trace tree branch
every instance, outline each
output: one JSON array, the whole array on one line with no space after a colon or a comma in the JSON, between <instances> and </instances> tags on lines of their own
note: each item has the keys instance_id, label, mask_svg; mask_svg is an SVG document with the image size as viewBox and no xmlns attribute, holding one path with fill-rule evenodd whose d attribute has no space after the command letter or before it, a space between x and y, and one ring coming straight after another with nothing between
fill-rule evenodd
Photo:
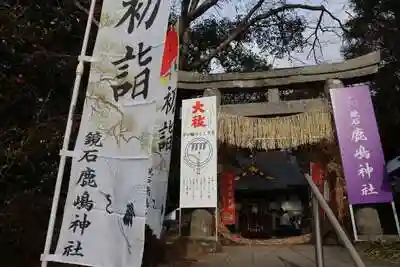
<instances>
[{"instance_id":1,"label":"tree branch","mask_svg":"<svg viewBox=\"0 0 400 267\"><path fill-rule=\"evenodd\" d=\"M192 66L196 68L208 63L211 59L215 57L219 52L223 50L234 40L241 34L249 30L249 28L258 22L269 18L277 15L281 12L289 10L299 9L313 11L320 11L329 15L332 19L338 23L341 29L345 32L347 32L347 30L339 19L336 17L322 5L318 6L307 5L303 4L286 4L281 6L277 8L271 9L264 13L256 16L252 18L251 17L261 6L265 0L259 0L257 3L241 21L238 25L220 45L215 49L210 52L208 56L198 61L193 63Z\"/></svg>"},{"instance_id":2,"label":"tree branch","mask_svg":"<svg viewBox=\"0 0 400 267\"><path fill-rule=\"evenodd\" d=\"M192 0L190 5L189 10L191 12L196 9L200 1L201 0Z\"/></svg>"},{"instance_id":3,"label":"tree branch","mask_svg":"<svg viewBox=\"0 0 400 267\"><path fill-rule=\"evenodd\" d=\"M189 0L182 0L181 7L181 16L187 16L187 15L189 11L189 6L191 1Z\"/></svg>"},{"instance_id":4,"label":"tree branch","mask_svg":"<svg viewBox=\"0 0 400 267\"><path fill-rule=\"evenodd\" d=\"M89 10L84 7L79 1L80 0L75 0L74 3L77 8L82 11L88 15L89 15ZM99 26L99 21L97 21L94 17L92 20L93 24L95 24L98 28Z\"/></svg>"},{"instance_id":5,"label":"tree branch","mask_svg":"<svg viewBox=\"0 0 400 267\"><path fill-rule=\"evenodd\" d=\"M211 59L215 57L215 55L225 48L235 39L249 27L245 26L249 24L249 20L254 13L261 7L265 0L259 0L247 14L239 23L237 27L223 42L206 57L192 64L193 67L198 67L203 65L210 61Z\"/></svg>"},{"instance_id":6,"label":"tree branch","mask_svg":"<svg viewBox=\"0 0 400 267\"><path fill-rule=\"evenodd\" d=\"M189 34L189 30L190 20L188 20L188 14L189 10L190 0L182 0L181 7L181 15L179 19L179 35L180 45L183 51L183 54L186 55L189 53L189 46L188 46L190 39ZM186 68L185 67L185 60L183 55L182 57L181 55L179 64L182 69Z\"/></svg>"},{"instance_id":7,"label":"tree branch","mask_svg":"<svg viewBox=\"0 0 400 267\"><path fill-rule=\"evenodd\" d=\"M321 25L324 13L324 11L322 11L320 15L316 26L313 32L306 40L306 43L310 38L314 37L314 39L310 50L307 56L307 58L308 60L310 56L312 52L313 53L314 59L315 62L319 62L319 61L316 55L315 48L318 44L322 55L322 48L318 35L318 31L320 28L323 32Z\"/></svg>"},{"instance_id":8,"label":"tree branch","mask_svg":"<svg viewBox=\"0 0 400 267\"><path fill-rule=\"evenodd\" d=\"M202 15L209 9L218 3L219 0L205 0L204 2L199 5L196 9L192 10L189 12L187 17L189 22L196 20L196 19ZM195 8L193 3L191 6L191 8ZM195 2L200 2L197 0L195 0Z\"/></svg>"}]
</instances>

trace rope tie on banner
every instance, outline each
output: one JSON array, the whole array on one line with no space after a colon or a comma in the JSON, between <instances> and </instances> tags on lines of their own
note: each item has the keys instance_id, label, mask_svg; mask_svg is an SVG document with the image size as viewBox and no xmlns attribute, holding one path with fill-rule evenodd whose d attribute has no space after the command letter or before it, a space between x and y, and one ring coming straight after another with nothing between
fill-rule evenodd
<instances>
[{"instance_id":1,"label":"rope tie on banner","mask_svg":"<svg viewBox=\"0 0 400 267\"><path fill-rule=\"evenodd\" d=\"M97 57L84 55L82 56L78 56L78 60L80 61L92 63L99 62L99 59Z\"/></svg>"}]
</instances>

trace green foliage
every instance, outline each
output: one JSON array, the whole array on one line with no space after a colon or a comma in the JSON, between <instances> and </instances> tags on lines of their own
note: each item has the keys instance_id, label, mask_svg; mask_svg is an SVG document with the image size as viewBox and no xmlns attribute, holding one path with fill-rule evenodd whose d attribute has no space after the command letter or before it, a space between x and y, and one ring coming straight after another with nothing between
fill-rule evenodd
<instances>
[{"instance_id":1,"label":"green foliage","mask_svg":"<svg viewBox=\"0 0 400 267\"><path fill-rule=\"evenodd\" d=\"M269 55L273 55L279 58L281 58L291 52L298 50L302 50L308 44L303 35L306 29L307 24L308 24L304 17L299 16L295 11L288 11L283 14L278 16L274 16L258 23L253 26L250 31L252 39L254 39L261 50L267 51Z\"/></svg>"},{"instance_id":2,"label":"green foliage","mask_svg":"<svg viewBox=\"0 0 400 267\"><path fill-rule=\"evenodd\" d=\"M343 49L344 54L348 58L356 57L378 49L380 49L383 62L378 74L374 78L373 87L376 93L373 99L374 100L377 119L380 127L383 145L387 158L391 158L400 152L400 144L398 141L398 137L400 130L400 81L399 77L400 61L400 50L398 45L400 41L400 2L396 0L351 0L351 4L354 9L355 14L346 25L349 30L345 35L347 43Z\"/></svg>"},{"instance_id":3,"label":"green foliage","mask_svg":"<svg viewBox=\"0 0 400 267\"><path fill-rule=\"evenodd\" d=\"M182 55L189 66L207 56L212 50L217 49L220 44L228 37L229 32L233 30L236 26L234 22L225 18L221 19L211 18L199 22L193 26L190 32L190 36L189 53ZM250 46L252 41L251 35L247 33L246 34L234 39L229 46L218 53L215 57L224 69L227 72L263 70L266 70L270 68L267 58L252 51ZM211 64L206 64L191 70L196 70L200 72L207 72L211 71Z\"/></svg>"},{"instance_id":4,"label":"green foliage","mask_svg":"<svg viewBox=\"0 0 400 267\"><path fill-rule=\"evenodd\" d=\"M71 6L56 4L60 1L7 1L10 5L0 7L0 49L1 53L0 72L0 179L0 247L3 256L1 261L12 261L8 264L26 266L33 265L32 262L39 262L39 255L43 246L45 232L49 215L49 211L59 158L59 152L65 126L72 84L75 74L76 56L79 52L81 40L84 30L85 14L78 12Z\"/></svg>"},{"instance_id":5,"label":"green foliage","mask_svg":"<svg viewBox=\"0 0 400 267\"><path fill-rule=\"evenodd\" d=\"M272 57L282 58L286 54L305 47L306 42L303 34L306 28L306 21L292 12L287 12L284 16L280 17L276 16L263 20L252 25L246 30L233 39L227 46L221 49L220 45L228 38L236 28L241 27L239 24L242 18L240 16L233 20L226 18L220 18L212 17L193 23L190 29L190 37L188 45L188 53L183 51L184 64L183 69L188 69L200 72L208 72L212 69L211 60L207 61L200 65L195 64L208 57L214 51L218 51L212 59L216 59L225 72L249 72L254 71L267 70L271 68L270 61ZM259 48L260 52L253 51L255 47Z\"/></svg>"}]
</instances>

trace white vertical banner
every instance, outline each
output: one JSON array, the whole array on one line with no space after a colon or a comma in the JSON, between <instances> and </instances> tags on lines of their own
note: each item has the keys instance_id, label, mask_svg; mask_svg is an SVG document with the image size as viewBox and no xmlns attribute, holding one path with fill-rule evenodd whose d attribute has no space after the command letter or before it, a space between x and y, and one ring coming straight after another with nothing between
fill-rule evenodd
<instances>
[{"instance_id":1,"label":"white vertical banner","mask_svg":"<svg viewBox=\"0 0 400 267\"><path fill-rule=\"evenodd\" d=\"M183 100L182 107L181 156L180 191L180 208L217 207L217 105L215 96Z\"/></svg>"},{"instance_id":2,"label":"white vertical banner","mask_svg":"<svg viewBox=\"0 0 400 267\"><path fill-rule=\"evenodd\" d=\"M148 171L152 164L153 131L157 114L157 99L164 96L164 90L160 91L160 71L165 35L169 13L168 1L154 0L133 1L113 0L104 0L97 38L93 53L88 87L78 136L74 151L61 151L72 158L71 174L60 235L55 253L50 255L44 255L44 260L89 266L120 267L141 267L145 232Z\"/></svg>"},{"instance_id":3,"label":"white vertical banner","mask_svg":"<svg viewBox=\"0 0 400 267\"><path fill-rule=\"evenodd\" d=\"M177 91L179 46L177 27L170 27L167 31L165 40L162 65L161 64L160 79L161 92L156 101L157 105L156 122L153 134L152 161L152 165L148 173L147 200L147 209L146 222L150 227L155 235L159 237L161 233L165 210L171 154L173 136L175 107Z\"/></svg>"}]
</instances>

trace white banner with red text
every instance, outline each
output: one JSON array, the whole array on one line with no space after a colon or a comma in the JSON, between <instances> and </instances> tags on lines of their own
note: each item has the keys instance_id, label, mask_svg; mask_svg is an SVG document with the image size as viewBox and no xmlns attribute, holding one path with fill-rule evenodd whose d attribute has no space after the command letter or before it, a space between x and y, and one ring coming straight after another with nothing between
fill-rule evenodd
<instances>
[{"instance_id":1,"label":"white banner with red text","mask_svg":"<svg viewBox=\"0 0 400 267\"><path fill-rule=\"evenodd\" d=\"M182 121L181 144L180 201L180 207L183 208L217 207L217 105L215 96L183 100L182 107Z\"/></svg>"}]
</instances>

